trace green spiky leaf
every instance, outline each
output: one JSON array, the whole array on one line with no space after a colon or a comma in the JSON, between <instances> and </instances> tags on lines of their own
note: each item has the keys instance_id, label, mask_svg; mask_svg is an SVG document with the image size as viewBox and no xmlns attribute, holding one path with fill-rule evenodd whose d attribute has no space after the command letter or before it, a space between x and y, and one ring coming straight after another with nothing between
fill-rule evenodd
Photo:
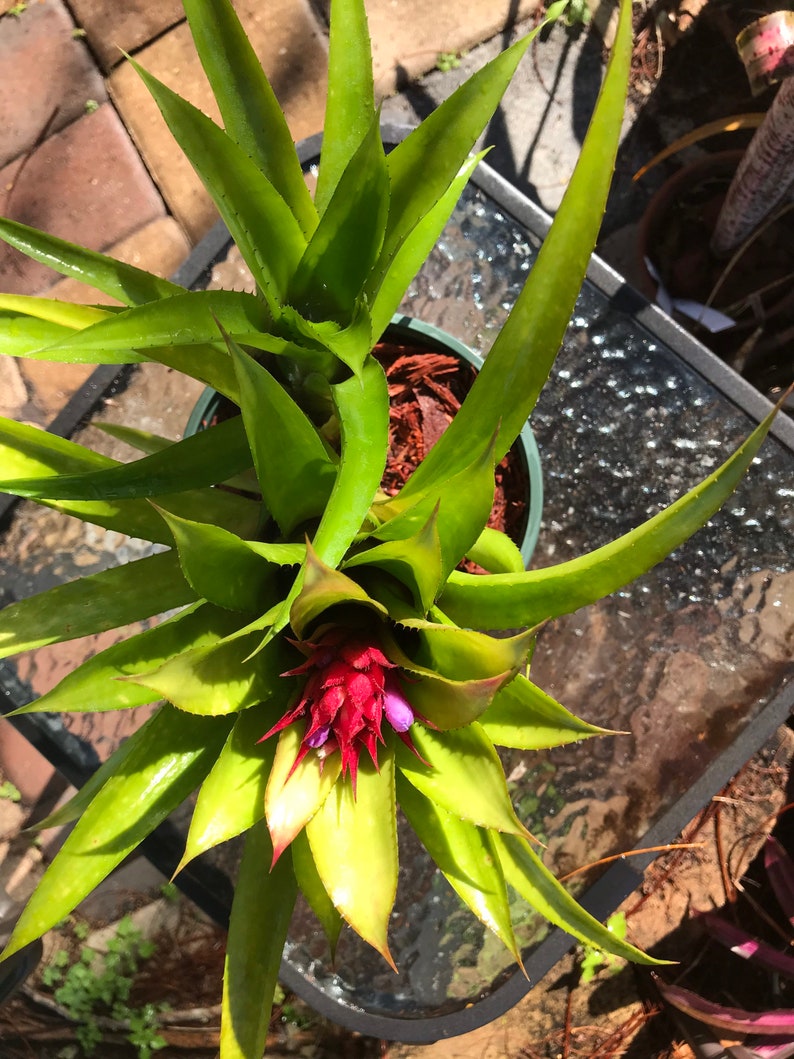
<instances>
[{"instance_id":1,"label":"green spiky leaf","mask_svg":"<svg viewBox=\"0 0 794 1059\"><path fill-rule=\"evenodd\" d=\"M370 129L342 175L321 220L308 245L292 283L290 303L305 310L311 319L330 318L344 324L349 323L361 297L363 287L382 245L389 205L389 181L377 117L373 116ZM371 346L372 336L368 332L366 346Z\"/></svg>"},{"instance_id":2,"label":"green spiky leaf","mask_svg":"<svg viewBox=\"0 0 794 1059\"><path fill-rule=\"evenodd\" d=\"M228 0L185 0L184 7L195 45L221 114L226 133L252 158L290 208L306 236L310 236L317 224L317 213L305 182L289 128L277 99L242 25Z\"/></svg>"},{"instance_id":3,"label":"green spiky leaf","mask_svg":"<svg viewBox=\"0 0 794 1059\"><path fill-rule=\"evenodd\" d=\"M198 793L187 838L185 851L177 869L177 873L194 858L255 826L264 817L264 796L275 748L272 741L260 742L262 736L277 718L280 706L286 706L286 698L290 689L284 684L284 703L260 704L242 712L236 719L232 730Z\"/></svg>"},{"instance_id":4,"label":"green spiky leaf","mask_svg":"<svg viewBox=\"0 0 794 1059\"><path fill-rule=\"evenodd\" d=\"M271 318L260 300L245 292L220 290L183 292L179 294L112 314L103 314L89 325L85 324L70 337L67 344L70 351L146 351L159 348L201 346L221 340L221 326L228 333L234 335L267 330ZM60 352L56 349L43 348L38 354L43 359L53 359L51 354Z\"/></svg>"},{"instance_id":5,"label":"green spiky leaf","mask_svg":"<svg viewBox=\"0 0 794 1059\"><path fill-rule=\"evenodd\" d=\"M11 604L0 611L0 657L120 627L193 602L195 594L183 577L175 554L170 552L153 556L81 578Z\"/></svg>"},{"instance_id":6,"label":"green spiky leaf","mask_svg":"<svg viewBox=\"0 0 794 1059\"><path fill-rule=\"evenodd\" d=\"M229 339L229 348L239 385L242 419L249 441L264 501L284 534L289 534L300 523L323 512L336 480L337 468L312 423L286 391L267 370L258 364ZM267 415L268 429L262 430L262 418Z\"/></svg>"},{"instance_id":7,"label":"green spiky leaf","mask_svg":"<svg viewBox=\"0 0 794 1059\"><path fill-rule=\"evenodd\" d=\"M305 550L302 546L270 544L244 541L231 532L209 523L202 523L178 517L157 506L158 510L167 523L175 539L184 576L197 595L219 606L238 611L262 611L275 600L277 564L267 559L267 555L280 556L286 565L301 561Z\"/></svg>"},{"instance_id":8,"label":"green spiky leaf","mask_svg":"<svg viewBox=\"0 0 794 1059\"><path fill-rule=\"evenodd\" d=\"M306 240L289 206L247 153L199 110L144 70L134 60L129 60L144 81L177 141L204 183L255 278L273 316L284 301L290 280L305 250Z\"/></svg>"},{"instance_id":9,"label":"green spiky leaf","mask_svg":"<svg viewBox=\"0 0 794 1059\"><path fill-rule=\"evenodd\" d=\"M260 651L260 633L237 631L218 643L192 649L169 660L155 670L128 676L126 680L150 689L182 710L199 715L213 716L237 712L258 703L280 698L281 687L277 677L286 669L282 643L273 641Z\"/></svg>"},{"instance_id":10,"label":"green spiky leaf","mask_svg":"<svg viewBox=\"0 0 794 1059\"><path fill-rule=\"evenodd\" d=\"M242 421L237 417L200 432L153 454L127 464L119 464L87 473L50 475L39 478L0 478L0 488L19 496L57 500L114 500L171 495L219 483L251 466L252 459Z\"/></svg>"},{"instance_id":11,"label":"green spiky leaf","mask_svg":"<svg viewBox=\"0 0 794 1059\"><path fill-rule=\"evenodd\" d=\"M443 582L441 549L437 526L437 507L422 528L415 535L404 540L388 541L357 553L345 561L344 569L374 566L390 573L408 587L414 595L414 600L424 614L429 611Z\"/></svg>"},{"instance_id":12,"label":"green spiky leaf","mask_svg":"<svg viewBox=\"0 0 794 1059\"><path fill-rule=\"evenodd\" d=\"M419 724L412 726L410 735L418 752L428 764L424 763L402 746L397 747L397 759L401 773L426 797L445 810L478 826L526 837L527 831L517 818L511 804L502 767L492 743L487 739L478 723L474 722L462 728L441 733L432 731Z\"/></svg>"},{"instance_id":13,"label":"green spiky leaf","mask_svg":"<svg viewBox=\"0 0 794 1059\"><path fill-rule=\"evenodd\" d=\"M369 130L375 111L371 48L365 8L363 0L334 0L330 26L329 43L328 86L322 149L315 200L319 211L324 212L341 177Z\"/></svg>"},{"instance_id":14,"label":"green spiky leaf","mask_svg":"<svg viewBox=\"0 0 794 1059\"><path fill-rule=\"evenodd\" d=\"M494 932L520 963L521 959L513 931L506 885L490 832L449 813L421 794L414 786L398 775L397 788L399 803L413 829L456 893L488 929Z\"/></svg>"},{"instance_id":15,"label":"green spiky leaf","mask_svg":"<svg viewBox=\"0 0 794 1059\"><path fill-rule=\"evenodd\" d=\"M190 792L209 770L227 735L230 725L229 720L192 717L165 705L132 751L123 755L118 770L104 783L51 863L20 916L4 954L8 956L40 936L69 914Z\"/></svg>"},{"instance_id":16,"label":"green spiky leaf","mask_svg":"<svg viewBox=\"0 0 794 1059\"><path fill-rule=\"evenodd\" d=\"M553 876L526 840L516 836L494 833L493 838L506 880L528 903L546 919L587 945L641 964L657 965L667 962L655 959L620 938L586 912Z\"/></svg>"},{"instance_id":17,"label":"green spiky leaf","mask_svg":"<svg viewBox=\"0 0 794 1059\"><path fill-rule=\"evenodd\" d=\"M145 705L158 698L153 689L121 679L162 666L172 658L186 652L217 643L235 630L240 618L208 604L193 607L152 628L111 646L89 658L68 674L50 691L17 712L101 712Z\"/></svg>"},{"instance_id":18,"label":"green spiky leaf","mask_svg":"<svg viewBox=\"0 0 794 1059\"><path fill-rule=\"evenodd\" d=\"M360 761L355 796L349 780L339 780L306 829L313 858L324 887L339 913L361 937L379 951L393 967L388 945L388 927L397 887L398 862L395 799L395 774L393 753L379 754L379 772L370 761Z\"/></svg>"},{"instance_id":19,"label":"green spiky leaf","mask_svg":"<svg viewBox=\"0 0 794 1059\"><path fill-rule=\"evenodd\" d=\"M475 577L461 573L452 574L439 602L444 612L459 624L486 629L521 627L571 612L616 591L650 569L687 540L712 517L734 490L750 466L770 428L775 415L774 410L724 464L681 498L640 526L607 545L585 555L558 565L521 574Z\"/></svg>"},{"instance_id":20,"label":"green spiky leaf","mask_svg":"<svg viewBox=\"0 0 794 1059\"><path fill-rule=\"evenodd\" d=\"M307 555L302 587L291 607L289 621L297 636L303 637L308 627L325 611L329 608L342 603L358 603L386 616L386 612L384 607L368 596L364 590L347 576L323 563L310 546Z\"/></svg>"},{"instance_id":21,"label":"green spiky leaf","mask_svg":"<svg viewBox=\"0 0 794 1059\"><path fill-rule=\"evenodd\" d=\"M79 818L88 807L94 798L110 777L125 767L125 762L136 750L139 743L149 738L148 731L149 726L159 724L157 712L139 728L123 741L114 753L96 769L89 778L68 801L42 820L28 826L30 830L38 831L66 825Z\"/></svg>"},{"instance_id":22,"label":"green spiky leaf","mask_svg":"<svg viewBox=\"0 0 794 1059\"><path fill-rule=\"evenodd\" d=\"M417 533L436 510L436 525L442 557L442 581L446 581L451 572L480 537L491 511L495 489L492 439L483 447L469 466L436 488L428 490L424 495L405 498L401 492L395 497L373 506L373 516L384 520L372 534L379 540L400 540Z\"/></svg>"},{"instance_id":23,"label":"green spiky leaf","mask_svg":"<svg viewBox=\"0 0 794 1059\"><path fill-rule=\"evenodd\" d=\"M248 831L234 895L225 960L220 1049L220 1059L261 1059L265 1047L272 1003L284 946L297 892L290 859L285 857L271 871L272 849L266 826L261 822Z\"/></svg>"},{"instance_id":24,"label":"green spiky leaf","mask_svg":"<svg viewBox=\"0 0 794 1059\"><path fill-rule=\"evenodd\" d=\"M632 47L631 8L624 3L607 72L578 162L552 227L525 284L463 406L448 429L405 487L406 496L415 495L433 481L443 480L469 462L484 440L497 429L496 462L507 452L529 416L554 361L579 292L602 219L621 130Z\"/></svg>"},{"instance_id":25,"label":"green spiky leaf","mask_svg":"<svg viewBox=\"0 0 794 1059\"><path fill-rule=\"evenodd\" d=\"M292 862L299 888L317 917L328 939L332 961L334 959L336 948L343 923L342 918L327 893L317 870L305 831L301 831L291 843Z\"/></svg>"},{"instance_id":26,"label":"green spiky leaf","mask_svg":"<svg viewBox=\"0 0 794 1059\"><path fill-rule=\"evenodd\" d=\"M493 573L523 573L525 566L521 552L517 545L504 533L486 526L477 541L468 549L466 557L487 571Z\"/></svg>"},{"instance_id":27,"label":"green spiky leaf","mask_svg":"<svg viewBox=\"0 0 794 1059\"><path fill-rule=\"evenodd\" d=\"M9 219L0 219L0 238L28 256L66 276L85 283L127 305L141 304L180 293L182 289L177 285L133 266Z\"/></svg>"},{"instance_id":28,"label":"green spiky leaf","mask_svg":"<svg viewBox=\"0 0 794 1059\"><path fill-rule=\"evenodd\" d=\"M561 745L597 735L611 734L606 730L579 719L519 673L515 678L498 692L480 720L484 732L495 745L528 750L536 750Z\"/></svg>"}]
</instances>

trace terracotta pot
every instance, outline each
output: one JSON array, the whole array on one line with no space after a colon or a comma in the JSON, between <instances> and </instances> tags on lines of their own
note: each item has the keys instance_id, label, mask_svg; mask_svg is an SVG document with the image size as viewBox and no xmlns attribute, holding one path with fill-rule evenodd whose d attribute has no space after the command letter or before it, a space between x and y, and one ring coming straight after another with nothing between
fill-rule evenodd
<instances>
[{"instance_id":1,"label":"terracotta pot","mask_svg":"<svg viewBox=\"0 0 794 1059\"><path fill-rule=\"evenodd\" d=\"M639 225L636 250L638 279L642 292L651 299L657 296L658 282L651 273L647 263L651 262L669 293L674 296L695 297L695 290L671 289L670 284L675 285L674 271L680 254L678 246L679 234L670 227L674 216L697 213L697 229L702 250L704 237L709 238L729 183L743 152L736 150L709 155L679 169L668 178L650 200ZM708 280L703 278L702 285L698 283L698 291L702 292Z\"/></svg>"},{"instance_id":2,"label":"terracotta pot","mask_svg":"<svg viewBox=\"0 0 794 1059\"><path fill-rule=\"evenodd\" d=\"M525 564L529 563L536 544L542 518L543 488L540 455L533 435L527 422L505 460L512 466L504 476L505 486L509 493L508 482L520 482L521 495L516 498L522 513L512 528L509 524L505 529L519 547ZM411 348L412 352L442 353L453 356L476 372L482 365L482 359L462 343L439 328L400 314L395 317L384 335L384 342ZM193 434L209 425L216 416L224 399L209 387L200 397L187 423L185 435ZM464 392L471 381L467 380L462 387Z\"/></svg>"}]
</instances>

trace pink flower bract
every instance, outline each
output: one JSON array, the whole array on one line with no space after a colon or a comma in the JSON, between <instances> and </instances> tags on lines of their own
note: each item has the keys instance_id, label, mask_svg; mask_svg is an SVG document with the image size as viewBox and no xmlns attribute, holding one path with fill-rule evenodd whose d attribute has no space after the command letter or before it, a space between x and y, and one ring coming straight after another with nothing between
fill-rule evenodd
<instances>
[{"instance_id":1,"label":"pink flower bract","mask_svg":"<svg viewBox=\"0 0 794 1059\"><path fill-rule=\"evenodd\" d=\"M316 751L321 762L332 753L340 751L343 777L348 771L355 791L360 752L365 747L377 769L377 746L385 742L383 732L384 720L411 750L416 753L408 731L415 718L415 712L403 693L397 665L387 658L378 644L361 633L333 627L318 638L294 643L307 657L305 662L281 675L298 676L306 674L306 682L295 705L261 738L266 739L302 717L306 717L306 726L293 770L311 750Z\"/></svg>"}]
</instances>

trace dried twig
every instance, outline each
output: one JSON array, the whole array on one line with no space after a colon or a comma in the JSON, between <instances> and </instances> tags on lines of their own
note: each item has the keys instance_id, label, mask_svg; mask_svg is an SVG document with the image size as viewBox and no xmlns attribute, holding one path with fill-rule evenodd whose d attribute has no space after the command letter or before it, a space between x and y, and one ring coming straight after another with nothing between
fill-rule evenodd
<instances>
[{"instance_id":1,"label":"dried twig","mask_svg":"<svg viewBox=\"0 0 794 1059\"><path fill-rule=\"evenodd\" d=\"M714 816L714 826L715 844L721 879L725 895L726 902L730 904L736 903L737 891L730 876L724 852L722 833L721 813L718 809Z\"/></svg>"},{"instance_id":2,"label":"dried twig","mask_svg":"<svg viewBox=\"0 0 794 1059\"><path fill-rule=\"evenodd\" d=\"M652 853L667 853L677 850L699 849L704 847L704 843L686 843L666 844L627 851L608 856L578 867L559 877L558 881L563 882L567 881L574 876L586 872L595 867L600 867L629 857Z\"/></svg>"}]
</instances>

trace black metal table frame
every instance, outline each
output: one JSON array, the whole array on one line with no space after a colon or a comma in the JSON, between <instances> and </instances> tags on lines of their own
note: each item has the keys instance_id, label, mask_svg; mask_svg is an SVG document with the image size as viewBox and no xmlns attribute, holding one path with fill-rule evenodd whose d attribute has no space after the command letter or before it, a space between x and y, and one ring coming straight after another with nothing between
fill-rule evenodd
<instances>
[{"instance_id":1,"label":"black metal table frame","mask_svg":"<svg viewBox=\"0 0 794 1059\"><path fill-rule=\"evenodd\" d=\"M285 960L281 968L281 981L322 1015L347 1028L376 1037L409 1043L427 1043L472 1031L507 1012L572 948L572 938L556 929L525 960L527 979L518 970L493 992L462 1010L436 1017L412 1018L389 1017L352 1008L331 998ZM768 401L679 325L629 286L617 272L593 255L586 278L621 311L633 317L641 327L672 349L684 362L755 421L760 421L771 409ZM635 848L643 849L669 843L740 769L789 716L794 706L794 681L790 681L745 727L738 738L708 766L696 783L645 834ZM642 873L655 857L646 853L616 861L579 900L597 918L603 921L642 883ZM471 181L504 211L541 240L547 233L552 218L487 165L481 163ZM59 436L69 437L91 413L99 401L121 385L130 369L101 365L67 403L48 429ZM227 926L232 894L229 878L200 861L191 863L177 878L181 890L220 925ZM11 721L71 784L80 787L90 775L69 747L45 730L32 717L22 716ZM218 222L175 274L173 280L188 289L198 284L227 249L231 239L223 222ZM184 837L166 821L140 847L149 860L169 878L177 866ZM770 434L794 454L794 421L782 414L773 425ZM321 138L318 134L297 145L301 162L307 167L318 158ZM385 144L396 144L408 133L409 128L385 124L382 131ZM0 685L0 709L4 714L18 705L11 692ZM0 495L0 529L18 499Z\"/></svg>"}]
</instances>

